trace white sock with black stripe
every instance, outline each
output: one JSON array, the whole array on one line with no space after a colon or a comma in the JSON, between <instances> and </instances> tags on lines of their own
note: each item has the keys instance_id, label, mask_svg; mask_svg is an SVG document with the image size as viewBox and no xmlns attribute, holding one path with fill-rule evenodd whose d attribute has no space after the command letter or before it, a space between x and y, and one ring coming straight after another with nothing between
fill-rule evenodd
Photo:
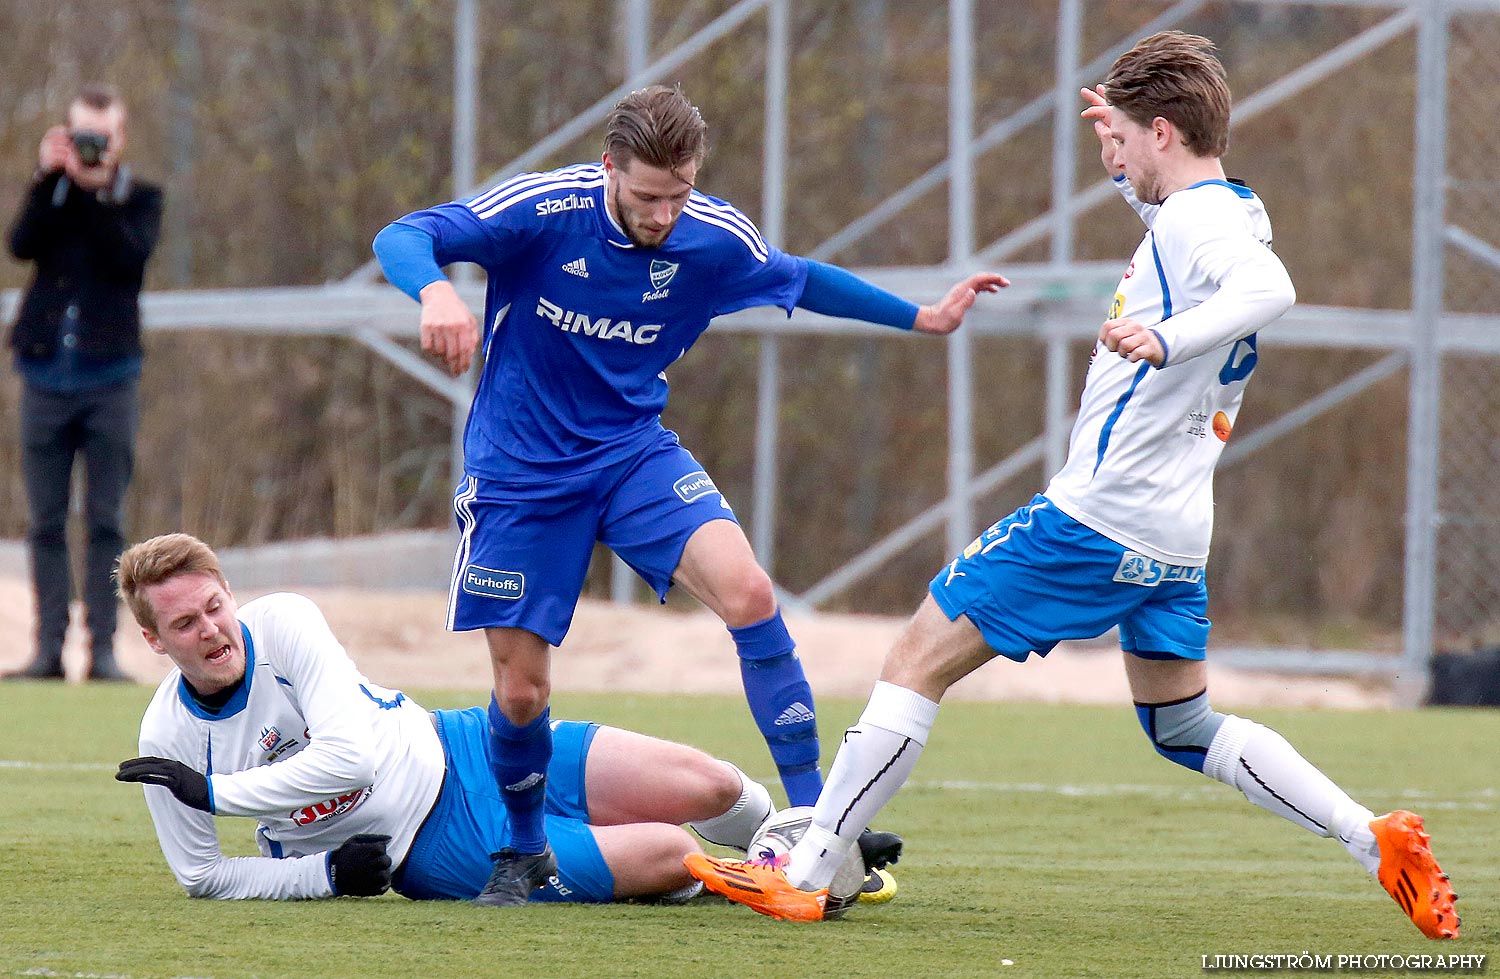
<instances>
[{"instance_id":1,"label":"white sock with black stripe","mask_svg":"<svg viewBox=\"0 0 1500 979\"><path fill-rule=\"evenodd\" d=\"M1208 749L1203 773L1240 790L1252 803L1321 836L1337 838L1357 861L1373 874L1379 867L1378 847L1367 824L1375 815L1359 804L1296 751L1280 734L1255 722L1229 714Z\"/></svg>"},{"instance_id":2,"label":"white sock with black stripe","mask_svg":"<svg viewBox=\"0 0 1500 979\"><path fill-rule=\"evenodd\" d=\"M812 891L827 886L841 865L848 846L853 845L878 812L895 796L914 768L932 728L939 705L909 689L883 681L878 682L857 724L846 731L816 806L813 824L792 851L785 873L792 885Z\"/></svg>"}]
</instances>

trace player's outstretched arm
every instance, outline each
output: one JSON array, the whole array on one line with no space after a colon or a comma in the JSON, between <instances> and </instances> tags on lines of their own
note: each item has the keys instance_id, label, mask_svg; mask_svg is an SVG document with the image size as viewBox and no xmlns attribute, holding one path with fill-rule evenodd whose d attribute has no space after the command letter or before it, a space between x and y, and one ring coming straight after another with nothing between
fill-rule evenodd
<instances>
[{"instance_id":1,"label":"player's outstretched arm","mask_svg":"<svg viewBox=\"0 0 1500 979\"><path fill-rule=\"evenodd\" d=\"M913 328L917 332L935 335L946 335L957 329L981 292L993 293L1010 284L1008 278L995 273L982 272L971 275L951 288L939 302L919 309Z\"/></svg>"},{"instance_id":2,"label":"player's outstretched arm","mask_svg":"<svg viewBox=\"0 0 1500 979\"><path fill-rule=\"evenodd\" d=\"M975 273L956 285L936 304L922 307L875 285L844 269L813 260L805 260L807 265L805 289L795 305L814 312L932 334L943 335L957 329L979 292L994 292L1010 283L1005 277L994 273Z\"/></svg>"}]
</instances>

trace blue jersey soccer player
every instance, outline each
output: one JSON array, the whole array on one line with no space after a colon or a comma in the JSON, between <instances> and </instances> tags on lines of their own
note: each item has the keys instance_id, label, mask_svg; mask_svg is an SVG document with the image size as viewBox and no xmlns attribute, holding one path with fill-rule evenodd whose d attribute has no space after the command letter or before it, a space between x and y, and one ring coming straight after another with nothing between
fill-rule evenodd
<instances>
[{"instance_id":1,"label":"blue jersey soccer player","mask_svg":"<svg viewBox=\"0 0 1500 979\"><path fill-rule=\"evenodd\" d=\"M805 309L939 335L956 330L979 293L1009 284L998 274L971 274L932 306L918 307L837 268L784 253L764 242L753 223L733 206L695 190L707 129L697 109L676 89L657 86L627 95L609 116L602 162L513 177L484 194L405 216L378 234L374 248L389 281L421 302L421 343L456 372L466 370L483 334L484 368L465 431L465 475L454 504L462 534L450 587L449 629L485 629L496 685L490 716L500 764L495 767L515 833L514 847L497 857L494 877L479 902L511 906L550 871L541 815L548 755L549 644L560 645L568 629L596 541L605 543L662 595L676 582L723 618L737 646L747 698L793 806L813 803L821 786L813 698L772 590L728 504L704 469L659 420L669 392L664 371L696 341L714 317L761 304ZM461 260L481 265L489 275L483 331L439 268Z\"/></svg>"},{"instance_id":2,"label":"blue jersey soccer player","mask_svg":"<svg viewBox=\"0 0 1500 979\"><path fill-rule=\"evenodd\" d=\"M1271 228L1258 196L1225 178L1220 162L1227 145L1231 99L1222 67L1207 39L1172 31L1146 38L1115 62L1105 86L1083 92L1101 144L1101 157L1121 193L1148 226L1098 336L1065 464L1040 496L985 531L931 581L930 594L891 651L866 710L842 742L810 827L781 869L688 856L690 868L713 889L772 916L817 920L842 840L889 801L913 770L947 688L997 655L1019 662L1048 652L1061 640L1094 637L1118 625L1128 680L1140 723L1161 756L1240 790L1249 801L1321 836L1334 838L1385 887L1429 938L1458 937L1453 891L1432 857L1420 817L1406 811L1375 818L1270 729L1246 719L1214 711L1209 704L1205 655L1209 627L1205 573L1212 524L1212 476L1256 363L1256 332L1280 317L1296 298L1289 277L1271 250ZM749 877L758 887L730 886Z\"/></svg>"}]
</instances>

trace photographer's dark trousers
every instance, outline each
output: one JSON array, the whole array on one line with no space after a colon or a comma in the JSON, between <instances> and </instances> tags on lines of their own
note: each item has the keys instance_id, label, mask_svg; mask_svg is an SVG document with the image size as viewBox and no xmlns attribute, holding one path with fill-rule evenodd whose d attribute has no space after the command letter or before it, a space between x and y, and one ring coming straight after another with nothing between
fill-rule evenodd
<instances>
[{"instance_id":1,"label":"photographer's dark trousers","mask_svg":"<svg viewBox=\"0 0 1500 979\"><path fill-rule=\"evenodd\" d=\"M134 444L139 414L138 379L84 392L53 393L23 382L20 422L23 470L30 511L29 541L38 617L35 668L60 667L72 591L67 530L74 459L82 456L86 486L83 510L88 534L83 588L92 653L91 673L114 672L113 639L117 616L117 601L111 577L113 564L125 547L122 525L123 498L133 473Z\"/></svg>"}]
</instances>

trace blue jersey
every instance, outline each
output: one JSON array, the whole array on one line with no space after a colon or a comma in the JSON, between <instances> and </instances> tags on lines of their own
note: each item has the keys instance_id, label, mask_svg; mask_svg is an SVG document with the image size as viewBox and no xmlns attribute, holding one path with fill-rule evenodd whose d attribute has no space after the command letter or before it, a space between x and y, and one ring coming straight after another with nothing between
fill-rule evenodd
<instances>
[{"instance_id":1,"label":"blue jersey","mask_svg":"<svg viewBox=\"0 0 1500 979\"><path fill-rule=\"evenodd\" d=\"M517 481L542 480L604 467L646 446L657 433L669 390L664 371L700 337L714 316L770 304L791 311L804 291L808 261L767 246L752 222L730 204L694 191L662 247L636 247L607 210L603 164L582 164L549 172L518 175L473 198L417 212L399 220L430 235L438 264L466 261L481 265L488 275L483 337L485 365L465 430L466 471L482 478Z\"/></svg>"}]
</instances>

